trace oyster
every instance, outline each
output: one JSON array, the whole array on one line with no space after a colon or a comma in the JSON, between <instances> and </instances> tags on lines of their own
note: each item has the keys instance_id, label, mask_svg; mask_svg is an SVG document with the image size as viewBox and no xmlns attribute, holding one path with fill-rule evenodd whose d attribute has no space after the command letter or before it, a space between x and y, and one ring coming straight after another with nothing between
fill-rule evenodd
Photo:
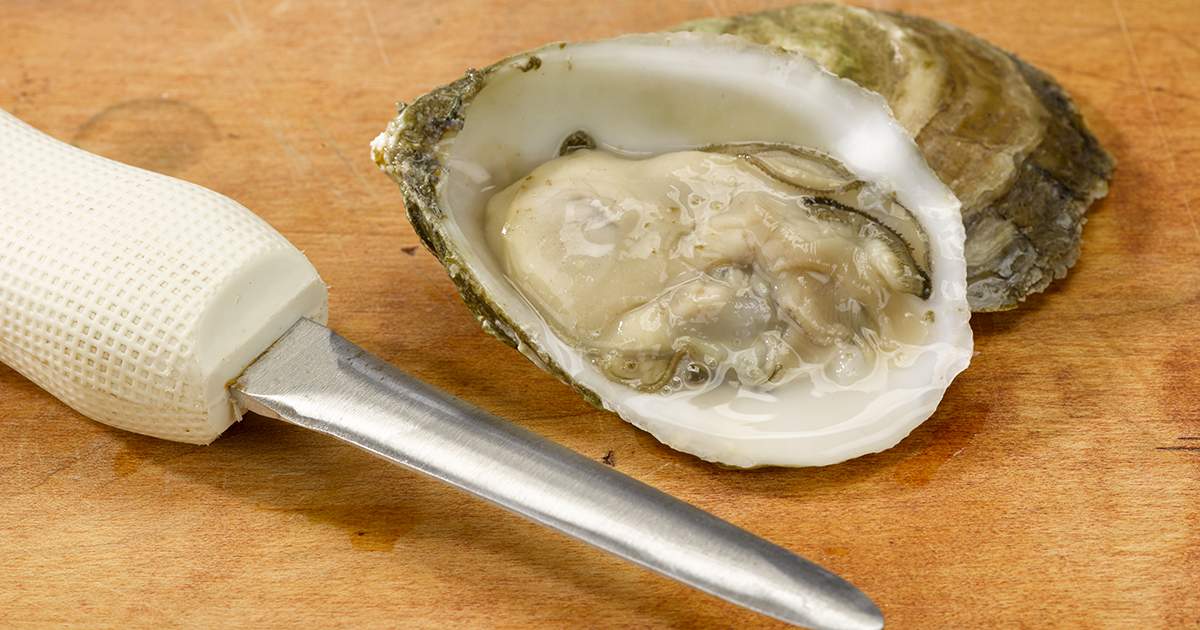
<instances>
[{"instance_id":1,"label":"oyster","mask_svg":"<svg viewBox=\"0 0 1200 630\"><path fill-rule=\"evenodd\" d=\"M677 33L629 36L601 42L555 45L509 58L425 95L402 110L372 145L373 159L400 185L415 232L444 265L483 327L598 405L616 413L677 449L732 466L829 464L892 446L932 413L951 380L967 366L972 349L959 202L926 165L915 145L878 97L800 57L728 36Z\"/></svg>"},{"instance_id":2,"label":"oyster","mask_svg":"<svg viewBox=\"0 0 1200 630\"><path fill-rule=\"evenodd\" d=\"M707 19L682 25L687 30L730 34L810 56L832 72L885 96L900 123L913 135L932 168L960 199L967 233L968 297L974 311L1014 309L1027 295L1045 289L1052 280L1064 277L1079 255L1084 213L1092 202L1105 195L1114 162L1089 131L1066 93L1050 76L1006 52L955 27L924 18L830 4L812 4L728 18Z\"/></svg>"}]
</instances>

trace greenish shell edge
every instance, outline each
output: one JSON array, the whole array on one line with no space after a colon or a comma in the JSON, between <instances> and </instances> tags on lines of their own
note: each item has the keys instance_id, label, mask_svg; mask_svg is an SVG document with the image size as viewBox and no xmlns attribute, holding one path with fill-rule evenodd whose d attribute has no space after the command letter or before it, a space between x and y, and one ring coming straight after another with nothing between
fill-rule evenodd
<instances>
[{"instance_id":1,"label":"greenish shell edge","mask_svg":"<svg viewBox=\"0 0 1200 630\"><path fill-rule=\"evenodd\" d=\"M516 63L519 71L536 71L537 64L531 64L537 50L508 58L481 70L470 70L460 79L435 89L406 106L401 106L399 113L387 126L385 143L373 151L376 164L398 184L404 197L406 214L415 232L425 246L443 265L463 301L485 331L523 354L522 346L535 353L541 363L540 367L573 388L591 405L603 409L602 401L596 393L578 383L549 356L538 347L501 307L488 297L488 293L471 268L462 261L441 226L445 213L438 202L437 191L443 172L435 150L438 145L463 127L465 112L471 100L484 86L489 76L506 65Z\"/></svg>"}]
</instances>

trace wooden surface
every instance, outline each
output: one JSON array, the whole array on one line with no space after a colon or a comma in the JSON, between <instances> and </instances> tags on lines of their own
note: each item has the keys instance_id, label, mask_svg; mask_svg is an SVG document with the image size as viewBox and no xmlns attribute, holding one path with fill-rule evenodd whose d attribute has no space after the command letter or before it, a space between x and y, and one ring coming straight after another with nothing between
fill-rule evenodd
<instances>
[{"instance_id":1,"label":"wooden surface","mask_svg":"<svg viewBox=\"0 0 1200 630\"><path fill-rule=\"evenodd\" d=\"M879 602L892 628L1200 626L1200 183L1200 5L1194 0L1137 3L1132 0L908 1L878 3L959 24L1049 70L1075 95L1091 126L1119 161L1113 193L1091 213L1082 259L1069 279L1017 312L976 317L977 356L934 417L892 451L824 469L729 472L670 451L612 415L592 410L566 388L478 329L434 259L416 246L395 186L372 168L366 146L403 100L505 55L557 39L595 38L783 3L731 0L681 2L492 0L440 2L195 0L175 3L0 0L0 106L54 135L103 154L197 182L233 197L258 212L307 252L332 288L332 324L342 333L417 376L597 459L609 453L617 468L808 556L851 579ZM81 418L0 365L0 626L158 627L778 627L774 623L615 560L328 439L258 418L248 418L209 448L172 444L112 430Z\"/></svg>"}]
</instances>

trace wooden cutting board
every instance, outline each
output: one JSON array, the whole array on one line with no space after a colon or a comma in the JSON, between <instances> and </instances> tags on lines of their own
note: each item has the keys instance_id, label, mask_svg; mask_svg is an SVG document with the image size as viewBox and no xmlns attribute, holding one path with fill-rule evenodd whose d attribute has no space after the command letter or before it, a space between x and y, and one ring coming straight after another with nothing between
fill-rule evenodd
<instances>
[{"instance_id":1,"label":"wooden cutting board","mask_svg":"<svg viewBox=\"0 0 1200 630\"><path fill-rule=\"evenodd\" d=\"M668 450L614 416L597 411L477 327L435 260L421 248L402 215L399 193L368 159L367 144L404 100L508 54L553 40L594 38L784 4L736 0L704 2L469 0L446 2L231 0L85 2L0 0L0 106L57 137L102 154L199 183L242 201L305 250L332 288L332 324L342 333L414 375L544 435L789 547L848 577L878 601L892 627L1174 627L1200 624L1200 79L1200 4L1193 0L886 1L874 3L957 23L1051 72L1073 93L1093 129L1120 162L1111 195L1090 214L1083 255L1070 278L1016 312L975 317L978 355L933 417L893 450L824 469L729 471ZM778 627L775 623L643 571L315 434L251 416L208 448L174 444L112 430L80 417L5 367L0 371L0 626L223 627Z\"/></svg>"}]
</instances>

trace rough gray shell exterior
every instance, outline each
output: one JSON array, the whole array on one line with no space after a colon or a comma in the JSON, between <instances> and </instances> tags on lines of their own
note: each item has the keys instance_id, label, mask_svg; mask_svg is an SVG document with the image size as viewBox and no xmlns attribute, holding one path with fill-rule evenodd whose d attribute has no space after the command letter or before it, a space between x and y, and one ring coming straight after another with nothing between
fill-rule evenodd
<instances>
[{"instance_id":1,"label":"rough gray shell exterior","mask_svg":"<svg viewBox=\"0 0 1200 630\"><path fill-rule=\"evenodd\" d=\"M967 231L968 295L973 311L1014 309L1027 295L1044 290L1053 280L1064 277L1079 255L1084 215L1090 204L1106 194L1114 162L1092 135L1066 92L1047 74L1012 55L960 29L925 18L827 4L798 6L735 17L703 20L682 25L681 29L730 34L811 56L835 73L883 95L917 142L933 169L963 202L964 225ZM906 80L930 74L936 77L921 87L938 92L924 104Z\"/></svg>"}]
</instances>

